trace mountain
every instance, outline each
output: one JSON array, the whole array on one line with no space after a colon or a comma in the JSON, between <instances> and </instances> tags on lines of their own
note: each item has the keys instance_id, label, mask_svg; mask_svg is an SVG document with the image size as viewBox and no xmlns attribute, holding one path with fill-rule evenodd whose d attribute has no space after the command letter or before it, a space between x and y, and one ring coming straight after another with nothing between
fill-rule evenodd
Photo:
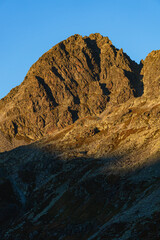
<instances>
[{"instance_id":1,"label":"mountain","mask_svg":"<svg viewBox=\"0 0 160 240\"><path fill-rule=\"evenodd\" d=\"M134 62L121 50L115 48L107 37L103 37L99 34L92 34L88 37L83 37L79 35L75 35L60 43L55 46L42 56L30 69L21 85L15 88L4 98L0 102L0 131L11 143L13 147L39 139L43 136L65 127L71 124L77 120L86 116L95 116L103 112L110 104L114 105L122 103L135 96L140 96L143 91L143 87L139 77L141 67Z\"/></svg>"},{"instance_id":2,"label":"mountain","mask_svg":"<svg viewBox=\"0 0 160 240\"><path fill-rule=\"evenodd\" d=\"M13 90L0 102L1 120L1 135L0 174L0 220L1 226L0 235L1 239L10 240L39 240L43 239L84 240L89 239L124 240L151 239L156 240L160 239L159 218L160 214L159 203L160 189L159 185L160 175L160 51L153 51L138 65L133 61L121 50L116 49L109 39L98 34L92 34L88 37L73 36L55 46L41 57L31 68L22 84ZM37 119L43 119L40 126ZM4 151L11 148L11 151ZM18 145L24 145L17 148Z\"/></svg>"}]
</instances>

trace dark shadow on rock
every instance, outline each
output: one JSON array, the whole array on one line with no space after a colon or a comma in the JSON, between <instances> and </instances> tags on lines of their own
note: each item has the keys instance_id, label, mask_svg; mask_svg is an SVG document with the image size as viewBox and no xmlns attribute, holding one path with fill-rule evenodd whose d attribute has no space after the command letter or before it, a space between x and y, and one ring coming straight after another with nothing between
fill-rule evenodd
<instances>
[{"instance_id":1,"label":"dark shadow on rock","mask_svg":"<svg viewBox=\"0 0 160 240\"><path fill-rule=\"evenodd\" d=\"M103 96L104 95L108 96L107 102L108 101L109 103L110 97L109 98L110 92L108 88L106 88L106 84L104 83L100 83L101 64L100 54L101 52L100 48L97 45L96 40L91 39L89 38L85 38L84 40L87 45L87 47L89 50L92 56L90 59L90 57L83 49L83 52L86 58L87 62L88 65L92 72L94 76L95 80L99 81L99 85L101 88L103 92ZM96 64L98 68L99 69L95 71L95 64ZM94 60L94 63L91 62Z\"/></svg>"},{"instance_id":2,"label":"dark shadow on rock","mask_svg":"<svg viewBox=\"0 0 160 240\"><path fill-rule=\"evenodd\" d=\"M63 42L62 42L59 44L61 48L65 53L66 56L69 56L69 52L67 51L65 46Z\"/></svg>"},{"instance_id":3,"label":"dark shadow on rock","mask_svg":"<svg viewBox=\"0 0 160 240\"><path fill-rule=\"evenodd\" d=\"M65 80L62 76L58 71L57 68L53 66L52 69L52 71L55 75L56 76L63 82L65 82Z\"/></svg>"},{"instance_id":4,"label":"dark shadow on rock","mask_svg":"<svg viewBox=\"0 0 160 240\"><path fill-rule=\"evenodd\" d=\"M156 161L147 166L138 167L137 169L125 172L107 170L106 167L113 163L116 164L117 161L121 161L124 156L118 156L102 158L87 157L86 151L82 157L73 157L68 160L64 160L63 157L60 157L61 151L56 149L53 144L48 144L43 148L39 148L33 145L20 147L9 152L0 154L0 158L6 156L8 160L3 164L4 168L8 168L8 176L6 173L6 179L16 173L19 178L25 186L27 198L25 212L21 213L10 225L6 225L6 228L1 229L0 238L4 240L4 232L14 228L22 222L21 230L19 233L21 238L25 235L25 240L35 231L37 235L36 239L41 239L41 235L47 239L54 238L55 235L58 240L63 236L79 240L82 239L87 239L97 232L99 238L112 239L116 236L119 240L123 233L129 229L132 223L129 218L127 222L119 221L119 216L116 221L117 215L126 210L126 214L137 202L142 197L151 193L145 190L151 189L151 185L159 187L160 171L160 163ZM158 225L159 217L152 219L151 218L146 221L150 222L154 222ZM111 220L111 224L105 227L100 230L103 225ZM16 239L16 230L12 232L12 239ZM140 238L138 227L136 231L136 239ZM15 194L11 189L9 199ZM34 222L34 217L39 215L39 219ZM60 189L60 198L57 197L58 189ZM153 231L151 239L156 239ZM3 209L0 207L0 212L3 213ZM143 226L141 229L144 231L146 230ZM95 129L98 135L99 130ZM27 216L32 216L30 220ZM158 233L160 233L160 229L157 229ZM57 199L53 205L50 205ZM14 200L10 203L14 204ZM143 218L139 221L143 222ZM5 196L8 200L8 195ZM5 238L7 240L10 238Z\"/></svg>"},{"instance_id":5,"label":"dark shadow on rock","mask_svg":"<svg viewBox=\"0 0 160 240\"><path fill-rule=\"evenodd\" d=\"M43 78L36 76L36 78L41 86L43 86L44 89L47 95L47 96L52 103L54 107L58 106L58 103L56 102L51 90L49 86L47 85L49 84L46 84Z\"/></svg>"},{"instance_id":6,"label":"dark shadow on rock","mask_svg":"<svg viewBox=\"0 0 160 240\"><path fill-rule=\"evenodd\" d=\"M19 198L15 192L15 190L11 182L8 178L8 176L5 178L1 178L0 189L0 224L2 229L4 229L15 219L21 214L21 210L23 207L21 203ZM0 232L1 234L1 230Z\"/></svg>"},{"instance_id":7,"label":"dark shadow on rock","mask_svg":"<svg viewBox=\"0 0 160 240\"><path fill-rule=\"evenodd\" d=\"M136 62L132 61L128 55L124 53L124 54L128 59L131 63L132 62L131 66L132 72L124 70L125 76L129 79L130 83L130 85L133 90L134 97L140 97L142 96L144 92L143 75L140 74L143 67L143 63L137 64Z\"/></svg>"},{"instance_id":8,"label":"dark shadow on rock","mask_svg":"<svg viewBox=\"0 0 160 240\"><path fill-rule=\"evenodd\" d=\"M71 109L71 107L68 107L69 112L71 113L73 122L74 122L79 119L78 115L78 111L76 110Z\"/></svg>"},{"instance_id":9,"label":"dark shadow on rock","mask_svg":"<svg viewBox=\"0 0 160 240\"><path fill-rule=\"evenodd\" d=\"M13 120L12 122L14 129L14 134L16 135L18 132L18 126Z\"/></svg>"},{"instance_id":10,"label":"dark shadow on rock","mask_svg":"<svg viewBox=\"0 0 160 240\"><path fill-rule=\"evenodd\" d=\"M110 92L108 88L107 88L105 83L99 83L100 86L102 90L104 95L109 96L110 94Z\"/></svg>"},{"instance_id":11,"label":"dark shadow on rock","mask_svg":"<svg viewBox=\"0 0 160 240\"><path fill-rule=\"evenodd\" d=\"M100 49L97 45L96 40L93 40L89 38L85 38L84 40L87 45L88 49L91 51L92 55L93 58L98 67L100 68Z\"/></svg>"},{"instance_id":12,"label":"dark shadow on rock","mask_svg":"<svg viewBox=\"0 0 160 240\"><path fill-rule=\"evenodd\" d=\"M125 74L125 76L129 79L130 83L130 85L133 90L134 97L141 97L143 95L144 91L144 86L142 81L143 77L143 75L138 74L138 75L133 72L128 71L124 70Z\"/></svg>"},{"instance_id":13,"label":"dark shadow on rock","mask_svg":"<svg viewBox=\"0 0 160 240\"><path fill-rule=\"evenodd\" d=\"M96 80L99 80L99 74L101 70L100 67L100 50L98 46L97 45L96 40L93 40L89 38L85 38L84 40L92 56L91 58L83 49L83 52L86 58L88 66L91 70L93 73ZM91 62L94 61L98 68L98 72L96 74L94 71L95 67L94 63Z\"/></svg>"}]
</instances>

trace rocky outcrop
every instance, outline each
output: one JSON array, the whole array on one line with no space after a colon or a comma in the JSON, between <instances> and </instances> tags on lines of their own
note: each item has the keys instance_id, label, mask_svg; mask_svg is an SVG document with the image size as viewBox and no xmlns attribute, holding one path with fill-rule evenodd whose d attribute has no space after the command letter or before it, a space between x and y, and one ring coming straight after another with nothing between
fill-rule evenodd
<instances>
[{"instance_id":1,"label":"rocky outcrop","mask_svg":"<svg viewBox=\"0 0 160 240\"><path fill-rule=\"evenodd\" d=\"M108 37L103 37L99 34L92 34L88 37L83 37L79 35L75 35L60 43L55 46L42 56L30 69L21 85L15 88L4 98L0 102L0 130L13 144L22 145L21 140L27 143L31 141L36 140L58 129L64 128L77 120L86 116L90 116L99 115L107 108L109 104L114 105L124 103L135 96L141 96L141 89L139 75L140 67L125 54L122 49L119 50L114 47Z\"/></svg>"},{"instance_id":2,"label":"rocky outcrop","mask_svg":"<svg viewBox=\"0 0 160 240\"><path fill-rule=\"evenodd\" d=\"M156 50L158 51L153 51L146 57L145 61L142 62L143 66L141 73L141 77L143 77L144 88L144 92L145 96L149 99L158 98L160 94L160 50Z\"/></svg>"},{"instance_id":3,"label":"rocky outcrop","mask_svg":"<svg viewBox=\"0 0 160 240\"><path fill-rule=\"evenodd\" d=\"M1 172L0 191L6 183L10 184L10 189L7 185L8 196L6 201L5 195L0 198L0 215L3 225L1 225L0 238L7 240L13 239L36 240L43 239L50 240L69 239L78 240L105 239L134 240L141 239L145 240L152 239L159 239L160 235L160 230L158 227L160 213L159 206L160 202L159 198L160 190L159 186L160 172L160 154L159 150L160 142L160 98L148 102L144 99L136 99L133 104L132 99L123 104L112 107L104 112L98 117L87 117L76 121L75 123L56 133L56 132L30 145L17 148L11 151L0 154L0 166ZM4 214L4 204L5 202L5 216ZM7 214L11 210L12 215Z\"/></svg>"},{"instance_id":4,"label":"rocky outcrop","mask_svg":"<svg viewBox=\"0 0 160 240\"><path fill-rule=\"evenodd\" d=\"M160 229L158 228L160 212L159 208L160 202L159 198L160 160L160 96L159 91L160 51L153 51L139 66L134 62L121 50L116 49L112 44L109 39L98 34L93 34L88 37L73 36L55 46L41 57L31 68L22 84L11 91L5 98L0 101L0 128L1 150L14 149L0 154L0 239L10 240L14 239L19 240L61 239L66 240L92 240L100 239L115 240L160 239ZM16 145L28 145L15 148Z\"/></svg>"}]
</instances>

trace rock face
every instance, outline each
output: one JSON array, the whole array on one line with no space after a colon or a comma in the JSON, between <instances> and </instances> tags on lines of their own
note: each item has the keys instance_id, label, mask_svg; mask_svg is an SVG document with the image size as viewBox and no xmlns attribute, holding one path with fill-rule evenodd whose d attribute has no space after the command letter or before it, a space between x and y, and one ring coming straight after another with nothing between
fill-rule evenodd
<instances>
[{"instance_id":1,"label":"rock face","mask_svg":"<svg viewBox=\"0 0 160 240\"><path fill-rule=\"evenodd\" d=\"M99 34L92 34L88 37L83 37L79 35L75 35L58 44L42 56L30 69L22 84L14 89L4 98L0 102L0 131L15 145L21 145L32 140L38 139L56 130L71 124L80 118L87 116L92 116L97 115L104 111L109 104L115 105L123 103L135 96L140 96L143 91L139 77L140 67L134 62L121 50L115 48L107 37L103 37Z\"/></svg>"},{"instance_id":2,"label":"rock face","mask_svg":"<svg viewBox=\"0 0 160 240\"><path fill-rule=\"evenodd\" d=\"M92 34L88 38L75 35L55 46L40 58L30 69L23 83L8 94L5 98L0 101L0 145L2 151L13 148L18 145L28 144L0 154L0 239L10 240L14 239L35 240L61 240L95 240L99 239L114 240L160 239L159 217L160 217L159 201L160 189L159 185L160 175L160 60L160 51L152 51L139 66L134 62L121 50L116 49L108 39L98 34ZM30 144L29 143L37 139L41 139Z\"/></svg>"},{"instance_id":3,"label":"rock face","mask_svg":"<svg viewBox=\"0 0 160 240\"><path fill-rule=\"evenodd\" d=\"M157 50L158 51L153 51L148 55L143 63L143 68L141 72L141 76L143 76L144 88L144 93L148 99L149 98L152 99L156 97L157 98L160 94L160 49L159 51Z\"/></svg>"},{"instance_id":4,"label":"rock face","mask_svg":"<svg viewBox=\"0 0 160 240\"><path fill-rule=\"evenodd\" d=\"M0 189L7 189L0 199L0 217L1 225L0 238L7 240L15 239L19 240L62 239L79 240L116 239L120 240L155 239L160 239L159 219L160 213L159 205L160 201L159 197L160 191L159 183L160 175L160 98L150 101L132 100L106 111L98 117L88 117L78 120L73 124L58 132L44 138L30 145L17 148L11 151L0 154L0 166L1 172Z\"/></svg>"}]
</instances>

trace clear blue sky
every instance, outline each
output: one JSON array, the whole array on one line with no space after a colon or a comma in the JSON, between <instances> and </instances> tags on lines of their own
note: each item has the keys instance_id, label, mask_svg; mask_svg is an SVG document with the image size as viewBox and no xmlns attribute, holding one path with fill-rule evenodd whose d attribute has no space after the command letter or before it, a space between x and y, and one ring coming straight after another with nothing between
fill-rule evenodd
<instances>
[{"instance_id":1,"label":"clear blue sky","mask_svg":"<svg viewBox=\"0 0 160 240\"><path fill-rule=\"evenodd\" d=\"M117 48L121 48L134 60L138 62L146 57L149 52L153 50L160 49L160 0L78 0L15 0L0 0L0 98L4 97L12 88L20 84L23 80L27 72L33 63L45 52L57 43L76 33L81 34L82 36L97 32L101 33L104 36L108 36L112 42Z\"/></svg>"}]
</instances>

